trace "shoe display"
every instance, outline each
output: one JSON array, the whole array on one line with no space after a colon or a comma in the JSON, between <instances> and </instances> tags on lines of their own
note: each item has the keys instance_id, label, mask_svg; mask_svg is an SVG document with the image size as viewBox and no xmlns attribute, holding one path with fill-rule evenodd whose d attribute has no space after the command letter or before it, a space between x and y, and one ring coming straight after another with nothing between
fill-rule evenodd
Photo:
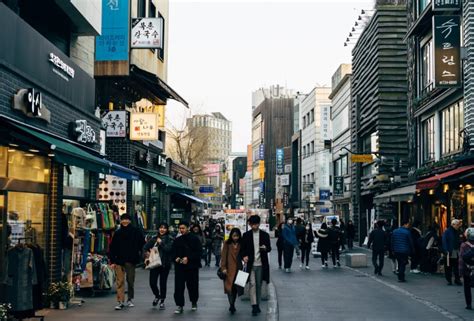
<instances>
[{"instance_id":1,"label":"shoe display","mask_svg":"<svg viewBox=\"0 0 474 321\"><path fill-rule=\"evenodd\" d=\"M125 307L123 303L122 302L118 302L120 303L115 307L115 310L121 310Z\"/></svg>"},{"instance_id":2,"label":"shoe display","mask_svg":"<svg viewBox=\"0 0 474 321\"><path fill-rule=\"evenodd\" d=\"M133 300L128 299L130 300L128 300L126 305L129 307L135 307L135 306L132 301Z\"/></svg>"},{"instance_id":3,"label":"shoe display","mask_svg":"<svg viewBox=\"0 0 474 321\"><path fill-rule=\"evenodd\" d=\"M158 304L159 303L159 299L157 298L155 298L152 304L155 308Z\"/></svg>"},{"instance_id":4,"label":"shoe display","mask_svg":"<svg viewBox=\"0 0 474 321\"><path fill-rule=\"evenodd\" d=\"M197 305L198 304L194 303L193 302L191 310L193 311L197 311L198 307L197 309Z\"/></svg>"},{"instance_id":5,"label":"shoe display","mask_svg":"<svg viewBox=\"0 0 474 321\"><path fill-rule=\"evenodd\" d=\"M182 314L183 312L184 311L182 306L178 306L174 312L176 314Z\"/></svg>"}]
</instances>

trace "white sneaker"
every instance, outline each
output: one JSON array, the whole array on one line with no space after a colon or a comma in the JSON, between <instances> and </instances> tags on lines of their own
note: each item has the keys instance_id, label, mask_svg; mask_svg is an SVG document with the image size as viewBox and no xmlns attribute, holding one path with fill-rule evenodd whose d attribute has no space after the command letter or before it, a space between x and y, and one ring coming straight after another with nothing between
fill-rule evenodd
<instances>
[{"instance_id":1,"label":"white sneaker","mask_svg":"<svg viewBox=\"0 0 474 321\"><path fill-rule=\"evenodd\" d=\"M115 310L119 311L120 310L121 310L125 307L123 303L121 302L120 301L116 307L115 305Z\"/></svg>"},{"instance_id":2,"label":"white sneaker","mask_svg":"<svg viewBox=\"0 0 474 321\"><path fill-rule=\"evenodd\" d=\"M308 266L305 267L306 270L310 270L310 267Z\"/></svg>"},{"instance_id":3,"label":"white sneaker","mask_svg":"<svg viewBox=\"0 0 474 321\"><path fill-rule=\"evenodd\" d=\"M135 307L135 306L132 301L133 300L128 300L127 302L127 306L130 307Z\"/></svg>"},{"instance_id":4,"label":"white sneaker","mask_svg":"<svg viewBox=\"0 0 474 321\"><path fill-rule=\"evenodd\" d=\"M421 273L421 271L417 269L413 269L415 270L411 270L412 273L417 274Z\"/></svg>"},{"instance_id":5,"label":"white sneaker","mask_svg":"<svg viewBox=\"0 0 474 321\"><path fill-rule=\"evenodd\" d=\"M300 264L299 267L301 269L303 269L303 264Z\"/></svg>"}]
</instances>

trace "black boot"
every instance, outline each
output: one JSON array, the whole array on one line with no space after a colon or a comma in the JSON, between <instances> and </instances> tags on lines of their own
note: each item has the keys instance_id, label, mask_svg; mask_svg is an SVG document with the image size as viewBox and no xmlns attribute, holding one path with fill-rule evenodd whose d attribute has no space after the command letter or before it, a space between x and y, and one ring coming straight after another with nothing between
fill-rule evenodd
<instances>
[{"instance_id":1,"label":"black boot","mask_svg":"<svg viewBox=\"0 0 474 321\"><path fill-rule=\"evenodd\" d=\"M257 309L257 312L260 313L261 313L261 310L258 304L256 305Z\"/></svg>"},{"instance_id":2,"label":"black boot","mask_svg":"<svg viewBox=\"0 0 474 321\"><path fill-rule=\"evenodd\" d=\"M258 314L258 306L256 305L252 305L252 314L253 316L257 316Z\"/></svg>"},{"instance_id":3,"label":"black boot","mask_svg":"<svg viewBox=\"0 0 474 321\"><path fill-rule=\"evenodd\" d=\"M229 310L231 314L234 314L236 312L235 305L233 304L231 304Z\"/></svg>"}]
</instances>

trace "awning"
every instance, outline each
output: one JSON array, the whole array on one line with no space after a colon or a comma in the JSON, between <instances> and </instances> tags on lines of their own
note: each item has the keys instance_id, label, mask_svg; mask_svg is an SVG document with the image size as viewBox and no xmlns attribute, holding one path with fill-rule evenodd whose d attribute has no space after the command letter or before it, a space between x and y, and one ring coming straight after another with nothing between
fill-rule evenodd
<instances>
[{"instance_id":1,"label":"awning","mask_svg":"<svg viewBox=\"0 0 474 321\"><path fill-rule=\"evenodd\" d=\"M173 99L177 101L182 103L185 107L189 108L189 104L174 90L165 82L156 75L139 68L135 65L131 65L130 70L130 76L136 79L146 88L151 92L158 97L163 97Z\"/></svg>"},{"instance_id":2,"label":"awning","mask_svg":"<svg viewBox=\"0 0 474 321\"><path fill-rule=\"evenodd\" d=\"M415 184L407 186L401 187L400 187L374 197L374 203L379 204L383 203L396 202L401 202L412 201L414 196L416 192L416 186Z\"/></svg>"},{"instance_id":3,"label":"awning","mask_svg":"<svg viewBox=\"0 0 474 321\"><path fill-rule=\"evenodd\" d=\"M139 167L137 167L137 171L149 179L159 182L165 185L168 192L177 192L175 193L191 192L192 190L191 188L184 184L170 177L151 170Z\"/></svg>"},{"instance_id":4,"label":"awning","mask_svg":"<svg viewBox=\"0 0 474 321\"><path fill-rule=\"evenodd\" d=\"M203 200L202 200L199 198L192 195L187 194L183 193L178 193L182 196L186 198L187 198L193 202L203 204L207 204L207 202Z\"/></svg>"},{"instance_id":5,"label":"awning","mask_svg":"<svg viewBox=\"0 0 474 321\"><path fill-rule=\"evenodd\" d=\"M50 134L38 130L18 123L5 117L0 117L0 120L5 129L8 130L8 135L26 143L34 141L33 146L40 146L49 153L54 155L54 160L60 163L79 167L87 170L104 174L110 174L128 179L138 180L138 172L107 160L101 158L77 146L75 142L66 139L54 137Z\"/></svg>"},{"instance_id":6,"label":"awning","mask_svg":"<svg viewBox=\"0 0 474 321\"><path fill-rule=\"evenodd\" d=\"M450 171L445 172L441 174L436 175L423 180L418 181L416 184L416 188L420 190L429 189L433 189L435 188L446 180L454 177L461 174L465 174L470 171L474 170L474 165L468 165L470 166L465 166L454 169Z\"/></svg>"}]
</instances>

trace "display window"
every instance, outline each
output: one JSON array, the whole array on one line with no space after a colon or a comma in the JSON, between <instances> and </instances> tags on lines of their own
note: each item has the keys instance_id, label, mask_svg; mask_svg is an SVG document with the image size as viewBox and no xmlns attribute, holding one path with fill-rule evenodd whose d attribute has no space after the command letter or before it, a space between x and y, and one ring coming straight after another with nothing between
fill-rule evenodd
<instances>
[{"instance_id":1,"label":"display window","mask_svg":"<svg viewBox=\"0 0 474 321\"><path fill-rule=\"evenodd\" d=\"M81 168L74 166L65 166L64 171L64 176L63 185L69 187L84 189L88 189L89 187L89 171L87 171Z\"/></svg>"},{"instance_id":2,"label":"display window","mask_svg":"<svg viewBox=\"0 0 474 321\"><path fill-rule=\"evenodd\" d=\"M0 177L6 177L7 173L7 165L8 153L8 149L5 147L1 147L0 145Z\"/></svg>"},{"instance_id":3,"label":"display window","mask_svg":"<svg viewBox=\"0 0 474 321\"><path fill-rule=\"evenodd\" d=\"M50 176L50 160L47 158L36 154L32 152L25 152L17 150L13 148L0 147L0 177L6 177L21 180L43 183L48 183Z\"/></svg>"}]
</instances>

